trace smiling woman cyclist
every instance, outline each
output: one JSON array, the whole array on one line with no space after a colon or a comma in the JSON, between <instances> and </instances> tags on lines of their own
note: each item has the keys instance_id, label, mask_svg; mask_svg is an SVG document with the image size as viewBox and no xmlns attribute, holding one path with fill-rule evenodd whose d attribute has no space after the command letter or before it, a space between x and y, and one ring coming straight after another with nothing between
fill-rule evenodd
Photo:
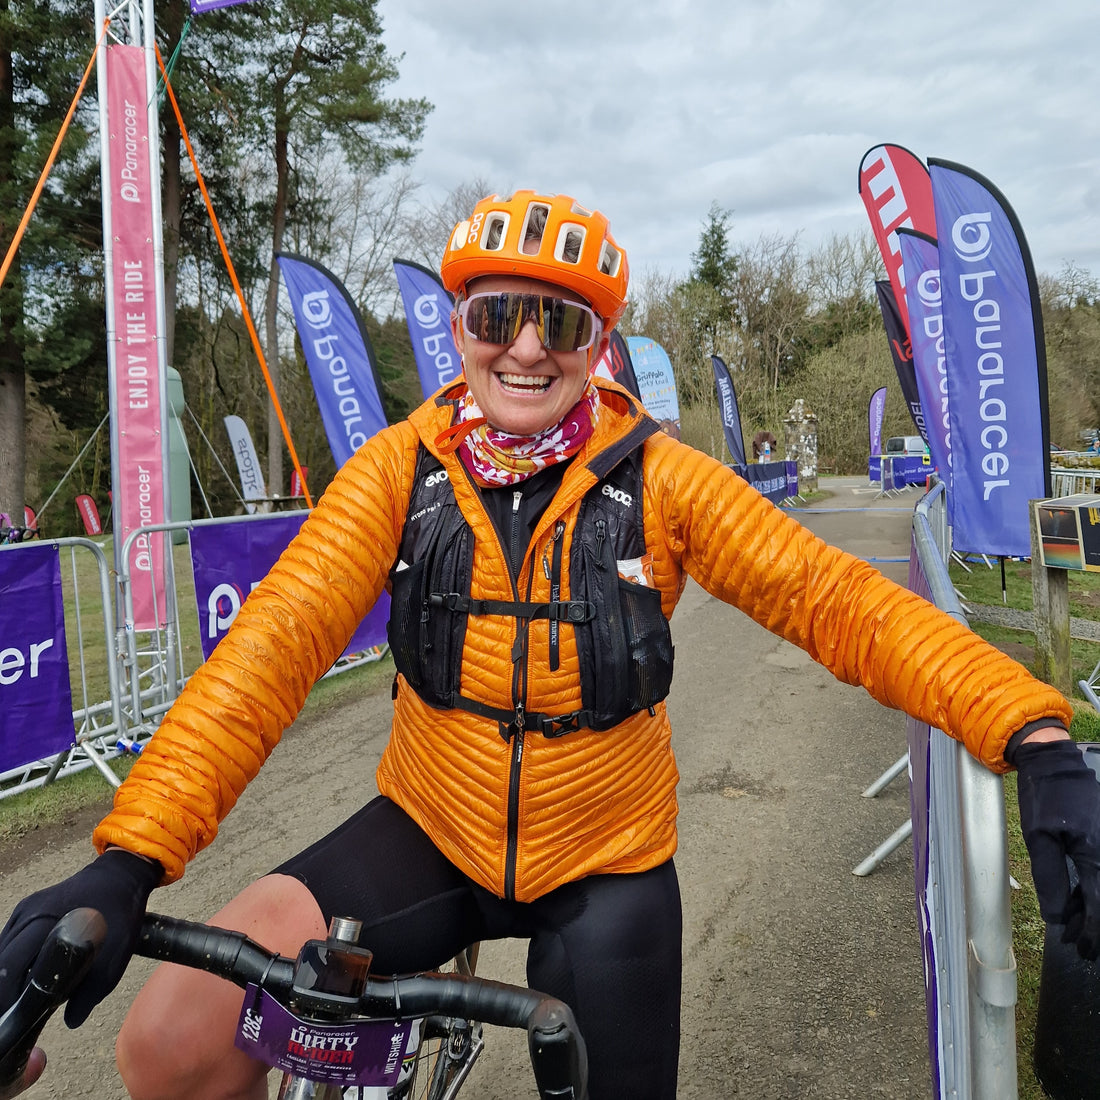
<instances>
[{"instance_id":1,"label":"smiling woman cyclist","mask_svg":"<svg viewBox=\"0 0 1100 1100\"><path fill-rule=\"evenodd\" d=\"M0 938L0 1009L8 1003L54 918L81 904L99 908L109 919L109 945L69 1004L66 1019L75 1027L113 987L126 964L150 891L176 879L216 830L385 586L393 594L389 634L396 670L393 725L376 777L381 794L329 835L247 887L212 919L291 957L337 913L358 917L380 973L438 966L470 942L505 937L529 939L528 981L571 1005L589 1048L591 1100L669 1100L677 1094L682 916L675 867L677 774L666 707L674 660L668 621L688 575L849 682L949 733L995 771L1019 766L1022 813L1046 916L1070 920L1085 954L1098 950L1098 787L1064 730L1072 712L1064 698L946 615L805 530L720 463L664 434L626 390L594 377L594 367L627 303L628 263L603 217L566 197L523 192L485 199L455 228L442 260L442 279L456 298L452 324L464 376L364 445L342 468L296 538L242 609L228 635L190 681L125 781L94 838L101 855L80 873L21 902ZM232 1046L242 992L199 972L162 965L139 994L117 1042L120 1070L133 1097L265 1097L265 1068ZM1070 899L1065 881L1065 853L1075 858L1083 887Z\"/></svg>"}]
</instances>

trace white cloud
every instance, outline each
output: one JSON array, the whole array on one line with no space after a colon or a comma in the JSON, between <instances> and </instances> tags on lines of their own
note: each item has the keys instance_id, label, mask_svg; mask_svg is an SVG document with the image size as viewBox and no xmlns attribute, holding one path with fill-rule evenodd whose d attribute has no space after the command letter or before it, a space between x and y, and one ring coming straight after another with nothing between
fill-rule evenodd
<instances>
[{"instance_id":1,"label":"white cloud","mask_svg":"<svg viewBox=\"0 0 1100 1100\"><path fill-rule=\"evenodd\" d=\"M1017 212L1039 270L1056 273L1067 260L1100 274L1100 73L1093 56L1100 37L1100 7L1091 0L928 0L921 6L847 0L740 0L651 0L502 5L498 0L378 0L388 49L405 54L395 95L424 97L435 104L413 172L434 199L478 177L499 190L522 187L570 193L606 212L635 269L685 273L712 201L732 211L731 241L750 243L762 233L799 233L808 246L835 233L862 232L868 225L855 184L865 150L884 141L969 166L994 182Z\"/></svg>"}]
</instances>

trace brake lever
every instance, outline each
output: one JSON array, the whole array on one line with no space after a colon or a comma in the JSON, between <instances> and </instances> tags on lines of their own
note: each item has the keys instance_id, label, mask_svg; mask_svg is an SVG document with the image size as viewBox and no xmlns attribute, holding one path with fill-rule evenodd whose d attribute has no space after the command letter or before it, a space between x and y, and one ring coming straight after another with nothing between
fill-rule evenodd
<instances>
[{"instance_id":1,"label":"brake lever","mask_svg":"<svg viewBox=\"0 0 1100 1100\"><path fill-rule=\"evenodd\" d=\"M21 1078L42 1028L55 1010L63 1004L86 974L106 936L106 921L96 909L82 908L69 911L51 930L31 968L28 983L18 998L0 1019L0 1090L7 1090Z\"/></svg>"}]
</instances>

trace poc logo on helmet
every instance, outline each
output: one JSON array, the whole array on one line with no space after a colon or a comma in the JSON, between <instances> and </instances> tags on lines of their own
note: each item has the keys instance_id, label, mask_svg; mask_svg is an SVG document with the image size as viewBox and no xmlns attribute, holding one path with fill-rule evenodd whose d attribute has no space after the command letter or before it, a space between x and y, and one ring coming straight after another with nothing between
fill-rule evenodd
<instances>
[{"instance_id":1,"label":"poc logo on helmet","mask_svg":"<svg viewBox=\"0 0 1100 1100\"><path fill-rule=\"evenodd\" d=\"M428 475L425 481L425 487L430 488L449 480L449 475L445 470L441 470Z\"/></svg>"},{"instance_id":2,"label":"poc logo on helmet","mask_svg":"<svg viewBox=\"0 0 1100 1100\"><path fill-rule=\"evenodd\" d=\"M615 488L609 484L605 484L602 489L602 495L608 497L617 503L621 504L626 507L631 507L633 503L633 496L620 489Z\"/></svg>"}]
</instances>

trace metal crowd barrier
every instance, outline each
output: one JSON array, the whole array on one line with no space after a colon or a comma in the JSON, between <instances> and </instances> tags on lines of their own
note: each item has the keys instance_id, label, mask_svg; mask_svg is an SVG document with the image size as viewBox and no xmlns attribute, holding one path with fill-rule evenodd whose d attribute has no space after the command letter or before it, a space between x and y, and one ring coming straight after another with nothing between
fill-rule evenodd
<instances>
[{"instance_id":1,"label":"metal crowd barrier","mask_svg":"<svg viewBox=\"0 0 1100 1100\"><path fill-rule=\"evenodd\" d=\"M867 875L908 837L914 836L916 867L927 866L926 882L916 882L925 960L930 1042L937 1100L1015 1100L1017 1093L1015 1016L1016 968L1012 945L1006 822L1002 779L977 762L960 743L909 718L907 726L910 739L928 736L928 788L927 835L915 830L918 803L911 817L853 870L856 875ZM951 547L943 483L936 483L914 507L912 551L934 604L961 622L967 622L947 571ZM913 754L909 751L862 794L871 798L904 771L914 779Z\"/></svg>"},{"instance_id":2,"label":"metal crowd barrier","mask_svg":"<svg viewBox=\"0 0 1100 1100\"><path fill-rule=\"evenodd\" d=\"M1051 475L1052 497L1061 497L1082 494L1100 494L1100 469L1064 468L1051 467Z\"/></svg>"},{"instance_id":3,"label":"metal crowd barrier","mask_svg":"<svg viewBox=\"0 0 1100 1100\"><path fill-rule=\"evenodd\" d=\"M129 693L124 692L124 708L130 736L139 744L151 735L163 714L170 708L193 669L186 668L179 632L178 589L175 573L175 553L169 555L169 575L166 579L166 590L169 594L165 627L143 632L134 629L133 578L129 569L130 553L135 538L155 533L189 532L199 527L232 523L263 522L264 514L152 524L132 532L123 545L121 570L118 579L123 622L119 632L120 653L124 651ZM388 646L377 650L341 657L324 676L329 677L380 659L388 650Z\"/></svg>"},{"instance_id":4,"label":"metal crowd barrier","mask_svg":"<svg viewBox=\"0 0 1100 1100\"><path fill-rule=\"evenodd\" d=\"M936 729L930 730L929 859L929 889L934 915L931 934L935 947L939 1030L940 1096L961 1100L1013 1100L1017 1095L1015 1015L1016 969L1012 939L1006 817L1002 779L975 760L960 744ZM943 483L934 486L916 506L913 521L914 550L935 604L961 622L967 621L948 575L950 544Z\"/></svg>"},{"instance_id":5,"label":"metal crowd barrier","mask_svg":"<svg viewBox=\"0 0 1100 1100\"><path fill-rule=\"evenodd\" d=\"M0 774L0 799L47 784L58 778L94 765L113 787L121 782L107 762L127 752L139 752L202 659L201 646L193 659L188 659L181 641L176 557L172 534L206 525L261 521L265 515L256 515L169 523L141 528L130 535L122 546L122 562L129 563L134 538L163 531L173 552L167 555L165 608L155 608L155 619L165 625L152 631L135 629L133 578L126 563L111 584L113 569L101 544L85 538L42 539L31 545L49 544L68 549L72 558L80 548L94 554L99 580L98 596L93 597L82 590L74 560L70 580L75 608L72 623L65 626L68 652L79 655L76 668L70 675L74 696L74 736L72 746L63 753L34 760ZM92 701L96 691L105 689L87 676L86 653L91 632L90 616L101 626L106 654L106 700ZM389 647L382 646L360 653L342 656L327 673L329 677L385 657ZM5 553L18 553L21 544L4 548ZM189 546L185 550L190 571Z\"/></svg>"},{"instance_id":6,"label":"metal crowd barrier","mask_svg":"<svg viewBox=\"0 0 1100 1100\"><path fill-rule=\"evenodd\" d=\"M72 620L75 627L75 645L66 627L69 654L76 654L76 670L70 673L70 684L73 691L73 740L69 748L60 753L33 760L0 773L0 798L48 784L57 778L95 766L112 786L119 785L119 779L107 762L125 751L118 744L125 730L112 616L113 600L110 567L102 546L86 537L47 539L5 548L4 553L19 553L23 547L49 545L57 547L60 555L68 554L68 569L62 569L62 583L71 596ZM93 695L104 686L93 682L86 658L85 629L90 633L102 628L106 659L107 701L93 701ZM78 565L78 550L92 555L98 583L98 595L89 595L81 583Z\"/></svg>"}]
</instances>

